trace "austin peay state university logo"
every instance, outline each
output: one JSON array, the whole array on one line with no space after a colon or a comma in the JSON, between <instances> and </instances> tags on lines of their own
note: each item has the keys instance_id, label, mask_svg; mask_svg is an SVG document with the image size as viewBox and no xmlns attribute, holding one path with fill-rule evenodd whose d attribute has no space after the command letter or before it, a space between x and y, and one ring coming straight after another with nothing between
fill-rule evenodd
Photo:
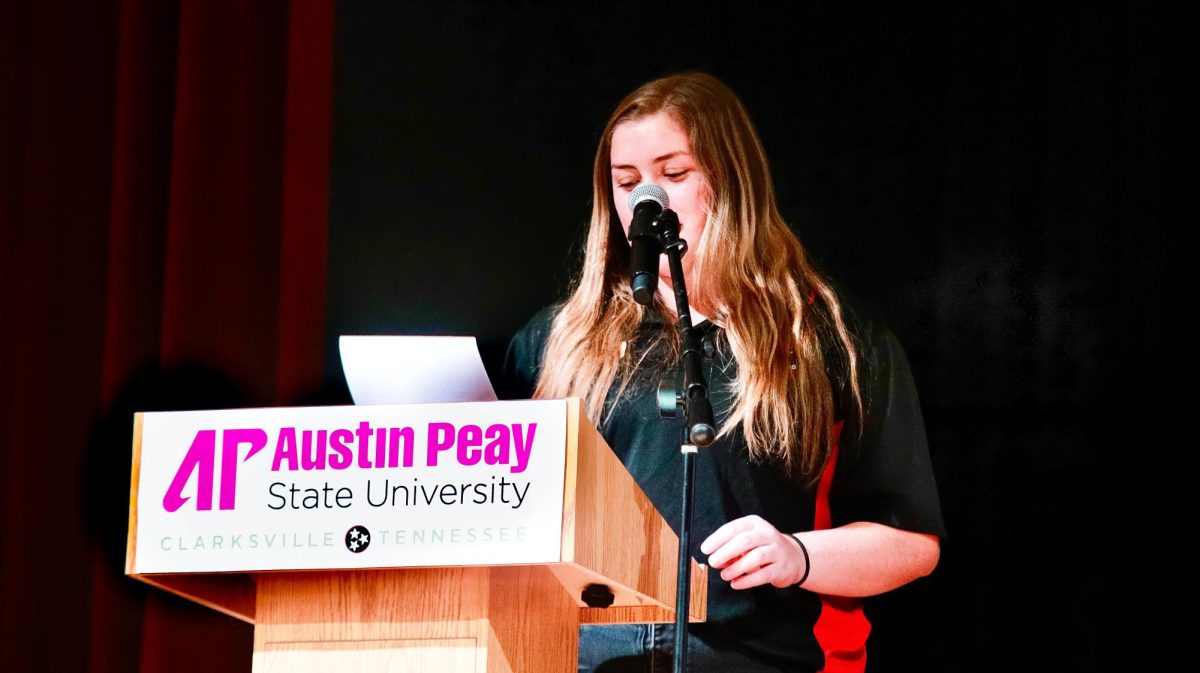
<instances>
[{"instance_id":1,"label":"austin peay state university logo","mask_svg":"<svg viewBox=\"0 0 1200 673\"><path fill-rule=\"evenodd\" d=\"M412 427L373 427L367 420L350 427L307 429L287 426L273 431L275 446L271 472L410 468L416 461L416 430ZM234 510L239 466L261 452L272 438L262 428L239 428L218 430L202 429L196 433L162 499L163 509L169 513L177 512L192 499L183 492L195 475L194 508L198 511L211 511L215 493L219 510ZM427 424L428 435L423 467L437 468L440 457L456 460L462 467L507 465L511 473L524 472L529 463L538 424L494 424L485 428L470 424L457 428L452 423L432 422ZM474 494L482 496L487 484L475 484ZM508 503L503 494L505 482L500 480L501 500ZM465 485L459 496L465 497Z\"/></svg>"}]
</instances>

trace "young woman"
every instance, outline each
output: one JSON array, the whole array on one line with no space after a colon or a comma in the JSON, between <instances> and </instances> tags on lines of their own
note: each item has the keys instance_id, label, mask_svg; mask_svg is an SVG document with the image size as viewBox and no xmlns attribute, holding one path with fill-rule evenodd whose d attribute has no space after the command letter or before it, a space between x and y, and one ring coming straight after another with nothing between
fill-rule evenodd
<instances>
[{"instance_id":1,"label":"young woman","mask_svg":"<svg viewBox=\"0 0 1200 673\"><path fill-rule=\"evenodd\" d=\"M672 526L679 522L679 422L659 419L655 399L658 383L677 359L677 319L665 255L660 270L660 292L652 309L635 303L629 288L628 193L640 183L654 183L665 189L690 249L683 262L693 319L708 355L706 373L721 435L711 447L701 450L696 464L693 555L710 566L707 622L688 629L691 669L708 672L863 670L868 626L858 598L888 591L931 572L937 563L943 526L914 385L901 347L884 327L852 311L810 264L802 246L777 210L765 153L743 105L725 85L707 74L684 74L649 82L622 100L607 124L596 155L593 180L594 202L582 273L566 302L539 313L511 342L505 373L512 396L580 397L609 444ZM673 637L670 624L582 628L579 670L606 673L668 671Z\"/></svg>"}]
</instances>

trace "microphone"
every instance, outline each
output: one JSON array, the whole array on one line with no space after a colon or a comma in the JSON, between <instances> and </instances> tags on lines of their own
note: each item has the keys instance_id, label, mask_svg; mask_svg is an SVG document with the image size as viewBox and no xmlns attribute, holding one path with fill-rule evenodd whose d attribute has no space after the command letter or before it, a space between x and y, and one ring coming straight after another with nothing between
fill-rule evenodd
<instances>
[{"instance_id":1,"label":"microphone","mask_svg":"<svg viewBox=\"0 0 1200 673\"><path fill-rule=\"evenodd\" d=\"M657 291L659 258L663 251L661 241L657 231L658 219L669 205L669 199L666 191L654 183L643 183L635 188L629 196L628 203L633 216L628 235L631 246L631 284L634 298L640 305L650 306Z\"/></svg>"}]
</instances>

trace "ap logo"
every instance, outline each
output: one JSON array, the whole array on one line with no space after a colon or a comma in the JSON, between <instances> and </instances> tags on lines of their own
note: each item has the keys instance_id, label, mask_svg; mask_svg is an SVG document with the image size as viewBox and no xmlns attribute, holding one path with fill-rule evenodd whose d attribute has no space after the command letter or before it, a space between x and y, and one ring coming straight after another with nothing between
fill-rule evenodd
<instances>
[{"instance_id":1,"label":"ap logo","mask_svg":"<svg viewBox=\"0 0 1200 673\"><path fill-rule=\"evenodd\" d=\"M227 429L222 432L220 459L220 473L216 473L217 457L217 431L209 429L198 432L175 474L162 501L164 510L172 513L177 511L191 498L182 494L188 482L196 475L196 511L212 510L214 493L219 483L219 510L235 510L236 485L238 465L260 452L267 444L267 433L259 428L246 429ZM250 445L243 459L238 460L243 445Z\"/></svg>"},{"instance_id":2,"label":"ap logo","mask_svg":"<svg viewBox=\"0 0 1200 673\"><path fill-rule=\"evenodd\" d=\"M347 531L345 538L345 543L349 551L356 553L361 553L369 546L370 542L369 532L364 526L356 525Z\"/></svg>"}]
</instances>

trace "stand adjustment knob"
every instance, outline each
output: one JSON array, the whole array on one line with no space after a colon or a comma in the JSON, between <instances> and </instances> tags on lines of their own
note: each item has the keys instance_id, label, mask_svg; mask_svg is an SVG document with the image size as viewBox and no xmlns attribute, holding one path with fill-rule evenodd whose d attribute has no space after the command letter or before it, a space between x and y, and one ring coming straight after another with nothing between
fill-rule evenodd
<instances>
[{"instance_id":1,"label":"stand adjustment knob","mask_svg":"<svg viewBox=\"0 0 1200 673\"><path fill-rule=\"evenodd\" d=\"M609 586L603 584L593 583L587 585L581 593L581 599L588 607L597 608L606 608L611 606L615 602L615 597Z\"/></svg>"}]
</instances>

